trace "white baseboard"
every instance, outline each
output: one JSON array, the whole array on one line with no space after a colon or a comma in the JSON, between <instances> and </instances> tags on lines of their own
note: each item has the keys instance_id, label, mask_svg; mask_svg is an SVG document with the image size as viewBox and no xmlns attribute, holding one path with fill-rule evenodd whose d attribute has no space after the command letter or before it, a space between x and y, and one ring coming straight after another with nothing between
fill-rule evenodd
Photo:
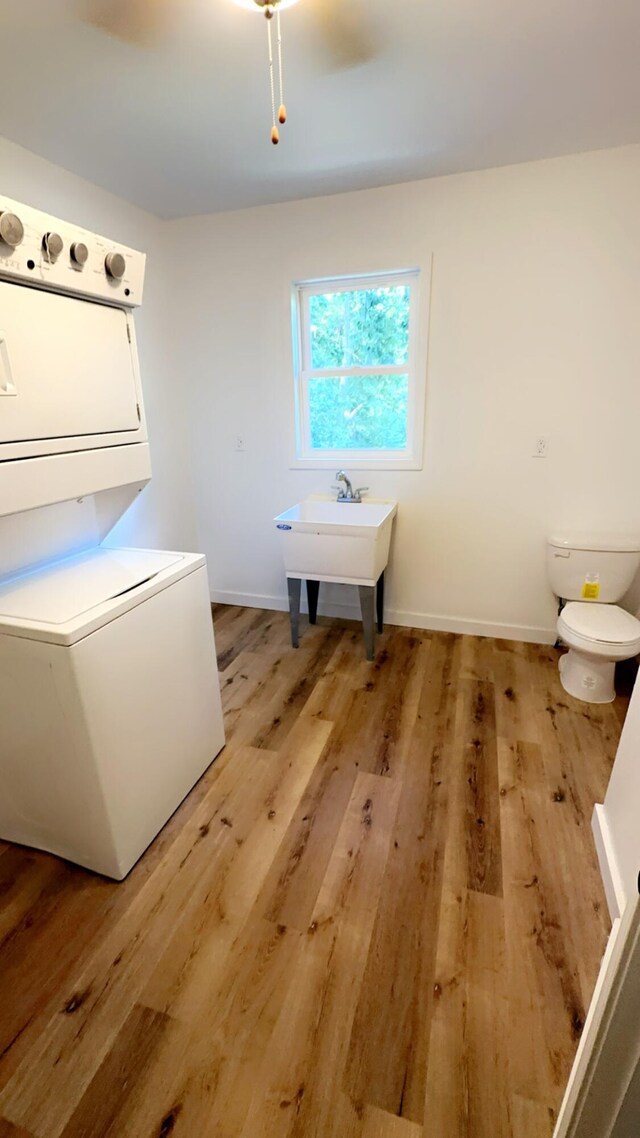
<instances>
[{"instance_id":1,"label":"white baseboard","mask_svg":"<svg viewBox=\"0 0 640 1138\"><path fill-rule=\"evenodd\" d=\"M385 623L405 627L413 627L427 630L440 631L542 644L554 644L556 637L556 629L478 621L444 615L412 612L385 608ZM283 596L237 593L224 590L214 590L211 594L212 603L216 603L283 611L288 611L288 599ZM320 601L318 608L319 615L360 621L361 617L358 605L334 603L327 604ZM303 589L302 611L306 612L306 603Z\"/></svg>"},{"instance_id":2,"label":"white baseboard","mask_svg":"<svg viewBox=\"0 0 640 1138\"><path fill-rule=\"evenodd\" d=\"M390 610L385 614L388 622L396 625L414 627L428 630L439 631L541 644L555 644L556 634L554 629L542 628L524 625L512 625L504 623L479 621L447 615L438 615L427 613L414 613L401 610Z\"/></svg>"},{"instance_id":3,"label":"white baseboard","mask_svg":"<svg viewBox=\"0 0 640 1138\"><path fill-rule=\"evenodd\" d=\"M609 829L604 805L596 803L592 817L592 828L601 875L603 882L608 907L612 922L621 917L626 903L625 893L621 878Z\"/></svg>"},{"instance_id":4,"label":"white baseboard","mask_svg":"<svg viewBox=\"0 0 640 1138\"><path fill-rule=\"evenodd\" d=\"M288 601L285 597L248 593L240 593L224 590L211 590L211 603L216 603L244 607L262 608L271 610L288 611Z\"/></svg>"}]
</instances>

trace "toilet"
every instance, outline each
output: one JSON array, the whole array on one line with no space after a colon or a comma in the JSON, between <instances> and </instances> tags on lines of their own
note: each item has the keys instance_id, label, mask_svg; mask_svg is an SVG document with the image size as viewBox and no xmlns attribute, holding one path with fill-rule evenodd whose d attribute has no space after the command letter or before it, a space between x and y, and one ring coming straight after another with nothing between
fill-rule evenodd
<instances>
[{"instance_id":1,"label":"toilet","mask_svg":"<svg viewBox=\"0 0 640 1138\"><path fill-rule=\"evenodd\" d=\"M550 536L547 545L547 564L549 580L556 596L564 602L557 623L558 636L570 650L560 658L559 667L562 686L571 695L588 703L608 703L615 699L614 675L616 662L631 658L640 652L640 621L616 604L627 592L640 565L640 537L563 533Z\"/></svg>"}]
</instances>

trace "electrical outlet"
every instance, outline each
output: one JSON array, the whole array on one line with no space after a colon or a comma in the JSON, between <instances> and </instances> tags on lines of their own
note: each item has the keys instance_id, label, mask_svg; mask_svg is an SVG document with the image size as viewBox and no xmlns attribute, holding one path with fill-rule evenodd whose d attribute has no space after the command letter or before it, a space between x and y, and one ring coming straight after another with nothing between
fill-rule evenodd
<instances>
[{"instance_id":1,"label":"electrical outlet","mask_svg":"<svg viewBox=\"0 0 640 1138\"><path fill-rule=\"evenodd\" d=\"M245 452L245 441L243 436L237 435L235 443L235 452Z\"/></svg>"},{"instance_id":2,"label":"electrical outlet","mask_svg":"<svg viewBox=\"0 0 640 1138\"><path fill-rule=\"evenodd\" d=\"M532 456L538 458L546 458L548 454L549 439L548 436L540 436L536 438Z\"/></svg>"}]
</instances>

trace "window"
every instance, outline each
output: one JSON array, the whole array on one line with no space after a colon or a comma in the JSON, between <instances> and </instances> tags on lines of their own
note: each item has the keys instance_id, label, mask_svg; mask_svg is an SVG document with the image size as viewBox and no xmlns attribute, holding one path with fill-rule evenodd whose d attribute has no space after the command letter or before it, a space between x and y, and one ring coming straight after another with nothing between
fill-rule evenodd
<instances>
[{"instance_id":1,"label":"window","mask_svg":"<svg viewBox=\"0 0 640 1138\"><path fill-rule=\"evenodd\" d=\"M418 467L421 463L425 361L419 362L419 274L416 270L370 277L307 282L296 286L295 322L295 350L297 430L297 457L299 465L320 466L347 463L361 467Z\"/></svg>"}]
</instances>

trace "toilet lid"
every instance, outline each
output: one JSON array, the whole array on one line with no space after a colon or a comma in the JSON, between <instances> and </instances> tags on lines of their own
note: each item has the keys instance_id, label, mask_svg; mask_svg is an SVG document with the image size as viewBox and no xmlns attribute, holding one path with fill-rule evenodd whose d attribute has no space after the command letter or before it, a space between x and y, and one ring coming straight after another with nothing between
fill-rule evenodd
<instances>
[{"instance_id":1,"label":"toilet lid","mask_svg":"<svg viewBox=\"0 0 640 1138\"><path fill-rule=\"evenodd\" d=\"M640 639L640 621L626 611L615 605L580 602L570 602L562 609L561 618L567 628L579 635L597 642L620 644L630 643Z\"/></svg>"}]
</instances>

